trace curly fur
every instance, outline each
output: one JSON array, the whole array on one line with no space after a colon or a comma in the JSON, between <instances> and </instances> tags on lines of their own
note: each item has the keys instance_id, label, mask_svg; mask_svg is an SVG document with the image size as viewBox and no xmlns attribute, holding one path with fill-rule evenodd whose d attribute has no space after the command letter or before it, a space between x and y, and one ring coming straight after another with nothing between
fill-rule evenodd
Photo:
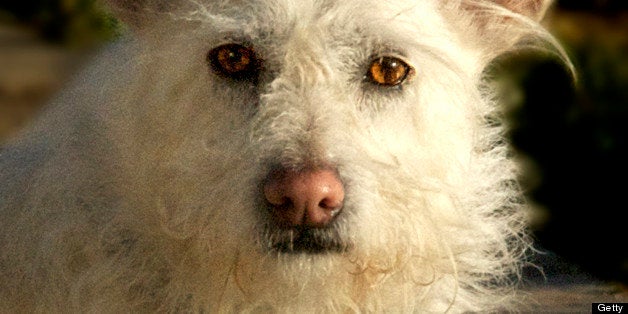
<instances>
[{"instance_id":1,"label":"curly fur","mask_svg":"<svg viewBox=\"0 0 628 314\"><path fill-rule=\"evenodd\" d=\"M122 313L127 312L452 312L507 309L516 301L517 277L529 245L524 206L516 180L517 169L504 138L504 128L491 84L483 73L495 57L513 49L528 35L552 44L553 40L536 22L547 7L547 1L425 0L418 1L328 0L220 0L133 1L110 0L111 7L134 33L108 49L66 90L59 95L29 130L0 151L0 312ZM347 190L344 208L330 232L321 235L338 239L345 250L320 254L285 254L266 249L273 238L287 236L269 228L260 196L260 182L277 163L298 167L306 163L334 164ZM233 41L251 44L264 62L259 82L232 82L210 71L205 58L210 48ZM417 73L400 88L383 88L363 81L370 58L383 54L402 55Z\"/></svg>"}]
</instances>

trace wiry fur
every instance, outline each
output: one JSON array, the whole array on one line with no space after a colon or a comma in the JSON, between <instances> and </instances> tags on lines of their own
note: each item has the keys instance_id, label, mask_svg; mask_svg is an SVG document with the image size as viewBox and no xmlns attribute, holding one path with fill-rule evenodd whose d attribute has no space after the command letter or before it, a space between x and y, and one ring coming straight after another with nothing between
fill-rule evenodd
<instances>
[{"instance_id":1,"label":"wiry fur","mask_svg":"<svg viewBox=\"0 0 628 314\"><path fill-rule=\"evenodd\" d=\"M0 151L0 312L9 312L344 312L402 312L486 310L506 308L512 303L518 274L528 242L524 227L525 217L516 180L517 171L504 140L500 112L483 72L493 58L511 49L525 35L550 38L530 17L538 18L546 6L543 1L423 0L419 1L243 0L111 1L112 7L136 34L111 48L55 100L29 131ZM270 228L259 186L268 172L278 164L296 167L322 163L335 165L346 190L346 201L339 219L320 236L340 240L341 252L286 254L267 249L271 241L290 236ZM234 40L252 45L264 63L259 82L233 82L211 71L205 58L209 49ZM417 70L414 77L399 88L384 88L364 81L369 60L380 54L400 55Z\"/></svg>"}]
</instances>

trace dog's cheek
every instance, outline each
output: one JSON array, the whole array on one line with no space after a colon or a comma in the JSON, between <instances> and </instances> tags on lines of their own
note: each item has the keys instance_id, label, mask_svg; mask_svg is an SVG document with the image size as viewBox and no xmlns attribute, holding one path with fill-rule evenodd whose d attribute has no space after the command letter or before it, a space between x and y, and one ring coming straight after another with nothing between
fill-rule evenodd
<instances>
[{"instance_id":1,"label":"dog's cheek","mask_svg":"<svg viewBox=\"0 0 628 314\"><path fill-rule=\"evenodd\" d=\"M415 89L407 91L407 97L388 103L401 109L385 112L373 120L373 125L369 133L370 143L364 142L364 135L359 142L364 144L363 148L369 151L368 155L386 164L419 169L430 169L440 173L456 170L452 166L459 164L468 159L472 149L471 145L474 126L473 114L466 103L472 101L458 95L452 95L450 89L437 83L426 82ZM457 81L453 79L448 81L455 85Z\"/></svg>"},{"instance_id":2,"label":"dog's cheek","mask_svg":"<svg viewBox=\"0 0 628 314\"><path fill-rule=\"evenodd\" d=\"M152 200L151 204L143 205L153 209L151 221L173 236L186 237L200 232L214 221L221 221L229 218L222 213L234 212L227 207L237 205L228 198L251 189L250 177L255 175L247 145L248 137L246 131L256 100L255 93L211 76L205 60L205 50L201 47L185 49L179 48L176 41L161 43L164 52L152 49L135 51L128 66L145 69L129 79L137 88L129 89L124 81L117 83L119 91L112 103L135 104L131 106L119 106L105 113L109 116L107 128L117 134L118 141L114 144L121 155L123 174L137 185L128 188L140 200ZM241 178L226 187L226 177ZM252 208L250 199L247 206Z\"/></svg>"}]
</instances>

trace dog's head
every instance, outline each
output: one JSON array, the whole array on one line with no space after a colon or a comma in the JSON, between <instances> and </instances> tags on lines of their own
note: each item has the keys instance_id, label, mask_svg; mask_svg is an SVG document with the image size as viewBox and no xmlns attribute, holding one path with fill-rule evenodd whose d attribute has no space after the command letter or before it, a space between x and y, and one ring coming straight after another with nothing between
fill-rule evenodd
<instances>
[{"instance_id":1,"label":"dog's head","mask_svg":"<svg viewBox=\"0 0 628 314\"><path fill-rule=\"evenodd\" d=\"M128 72L117 84L111 125L121 136L132 179L141 186L147 208L157 208L151 225L160 225L171 235L195 240L197 262L213 265L207 276L224 275L217 267L235 272L241 289L281 278L297 290L321 288L327 282L341 290L350 284L361 287L355 303L385 281L401 282L402 291L414 291L416 286L443 285L429 293L445 293L447 302L454 302L456 291L451 286L470 287L467 297L487 291L486 284L515 270L516 257L521 248L521 220L513 166L503 142L492 95L483 81L483 71L493 58L509 50L526 34L547 36L536 23L547 7L548 1L531 0L321 1L256 0L210 1L194 0L156 1L109 0L112 7L135 33L129 61L119 66Z\"/></svg>"}]
</instances>

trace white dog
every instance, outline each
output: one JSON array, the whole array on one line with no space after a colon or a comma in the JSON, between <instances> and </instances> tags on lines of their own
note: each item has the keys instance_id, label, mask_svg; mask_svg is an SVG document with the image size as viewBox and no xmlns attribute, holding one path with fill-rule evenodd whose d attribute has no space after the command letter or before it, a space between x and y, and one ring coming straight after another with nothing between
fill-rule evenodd
<instances>
[{"instance_id":1,"label":"white dog","mask_svg":"<svg viewBox=\"0 0 628 314\"><path fill-rule=\"evenodd\" d=\"M112 47L51 104L29 131L0 151L0 312L126 313L131 312L402 312L488 310L507 309L512 304L518 273L529 245L525 229L525 216L516 180L517 171L505 143L499 110L484 71L495 57L513 49L525 35L552 41L537 22L549 4L542 0L143 0L110 0L110 6L131 29L133 35Z\"/></svg>"}]
</instances>

